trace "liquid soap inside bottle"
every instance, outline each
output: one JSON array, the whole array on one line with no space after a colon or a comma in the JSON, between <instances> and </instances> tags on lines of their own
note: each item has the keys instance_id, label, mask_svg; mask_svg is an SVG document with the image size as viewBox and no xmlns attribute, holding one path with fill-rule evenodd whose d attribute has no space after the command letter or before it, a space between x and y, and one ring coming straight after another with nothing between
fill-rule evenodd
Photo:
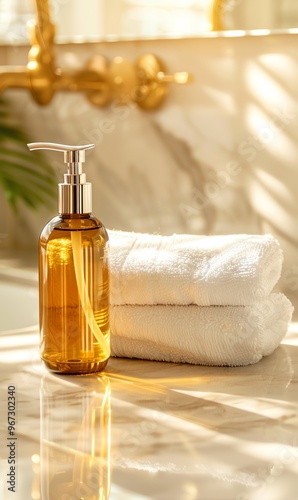
<instances>
[{"instance_id":1,"label":"liquid soap inside bottle","mask_svg":"<svg viewBox=\"0 0 298 500\"><path fill-rule=\"evenodd\" d=\"M41 234L39 246L40 319L41 345L41 356L48 369L54 372L74 374L97 372L103 369L108 360L109 352L102 345L109 346L109 281L108 258L108 238L106 230L99 220L90 215L71 214L56 217L49 222Z\"/></svg>"}]
</instances>

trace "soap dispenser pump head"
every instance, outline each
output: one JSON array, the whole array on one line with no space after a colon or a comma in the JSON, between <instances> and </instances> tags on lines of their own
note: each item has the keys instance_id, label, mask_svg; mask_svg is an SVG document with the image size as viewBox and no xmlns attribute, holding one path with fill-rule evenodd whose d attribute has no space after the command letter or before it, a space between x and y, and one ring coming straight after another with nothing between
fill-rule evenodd
<instances>
[{"instance_id":1,"label":"soap dispenser pump head","mask_svg":"<svg viewBox=\"0 0 298 500\"><path fill-rule=\"evenodd\" d=\"M94 144L78 146L65 145L54 143L46 143L38 142L36 143L29 143L27 147L31 150L41 150L41 149L57 151L64 153L64 161L68 167L68 171L64 175L64 182L58 185L58 211L61 215L74 214L89 214L92 210L92 188L91 183L86 182L86 176L82 169L82 165L85 160L85 151L94 148Z\"/></svg>"}]
</instances>

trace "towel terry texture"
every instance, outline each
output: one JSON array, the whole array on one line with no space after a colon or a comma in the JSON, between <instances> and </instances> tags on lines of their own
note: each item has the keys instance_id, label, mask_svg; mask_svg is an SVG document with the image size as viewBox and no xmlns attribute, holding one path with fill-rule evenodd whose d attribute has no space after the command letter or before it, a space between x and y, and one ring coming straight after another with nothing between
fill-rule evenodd
<instances>
[{"instance_id":1,"label":"towel terry texture","mask_svg":"<svg viewBox=\"0 0 298 500\"><path fill-rule=\"evenodd\" d=\"M110 231L111 304L115 305L132 304L136 305L175 304L185 305L194 304L202 306L217 305L250 305L267 297L280 277L283 257L278 242L270 235L232 235L208 236L180 235L166 236Z\"/></svg>"},{"instance_id":2,"label":"towel terry texture","mask_svg":"<svg viewBox=\"0 0 298 500\"><path fill-rule=\"evenodd\" d=\"M199 307L194 305L184 306L167 306L163 305L149 306L111 306L111 347L113 356L146 359L207 365L228 366L238 366L256 363L264 356L271 354L278 346L286 333L292 314L292 305L284 295L272 293L266 300L252 306L221 306Z\"/></svg>"},{"instance_id":3,"label":"towel terry texture","mask_svg":"<svg viewBox=\"0 0 298 500\"><path fill-rule=\"evenodd\" d=\"M255 363L275 350L285 335L293 312L293 306L283 294L271 293L281 274L283 255L278 243L271 235L242 235L208 236L180 235L166 236L109 231L110 243L111 305L111 351L113 356L220 366L242 366Z\"/></svg>"}]
</instances>

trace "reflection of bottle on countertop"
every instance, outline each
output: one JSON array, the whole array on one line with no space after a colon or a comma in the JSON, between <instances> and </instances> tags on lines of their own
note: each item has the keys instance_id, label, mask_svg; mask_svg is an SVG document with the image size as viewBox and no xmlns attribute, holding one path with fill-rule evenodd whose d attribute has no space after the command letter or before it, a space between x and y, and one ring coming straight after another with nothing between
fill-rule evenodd
<instances>
[{"instance_id":1,"label":"reflection of bottle on countertop","mask_svg":"<svg viewBox=\"0 0 298 500\"><path fill-rule=\"evenodd\" d=\"M108 500L110 492L110 431L111 420L110 407L110 386L109 379L103 375L99 377L81 377L73 384L73 377L59 378L58 382L55 377L46 375L41 382L41 434L40 457L40 488L42 500L75 499L98 500Z\"/></svg>"},{"instance_id":2,"label":"reflection of bottle on countertop","mask_svg":"<svg viewBox=\"0 0 298 500\"><path fill-rule=\"evenodd\" d=\"M82 171L82 164L85 160L85 150L95 146L71 146L49 143L28 143L29 150L46 149L64 152L64 160L68 167L68 171L64 176L64 183L59 184L58 216L49 221L41 233L39 244L39 283L40 307L41 357L49 370L59 373L80 374L100 371L104 368L110 355L109 332L109 282L108 259L108 235L102 223L96 218L92 216L91 183L86 182L86 176Z\"/></svg>"}]
</instances>

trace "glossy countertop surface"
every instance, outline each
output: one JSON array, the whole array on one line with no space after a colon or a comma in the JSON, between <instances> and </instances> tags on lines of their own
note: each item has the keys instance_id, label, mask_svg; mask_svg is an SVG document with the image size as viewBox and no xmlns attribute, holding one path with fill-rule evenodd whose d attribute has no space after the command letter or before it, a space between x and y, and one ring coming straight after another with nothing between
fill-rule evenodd
<instances>
[{"instance_id":1,"label":"glossy countertop surface","mask_svg":"<svg viewBox=\"0 0 298 500\"><path fill-rule=\"evenodd\" d=\"M0 498L18 500L98 500L102 499L121 500L172 499L179 500L290 500L297 498L298 456L298 323L292 323L280 347L271 355L255 365L238 368L220 368L112 358L102 374L89 376L62 376L50 374L40 363L38 349L39 332L36 326L0 332L0 478ZM10 467L10 459L15 459L15 471L16 493L9 491ZM33 293L37 284L33 278L31 285ZM10 415L10 427L8 420L8 411L16 412ZM17 309L12 313L20 315ZM24 283L28 276L23 276Z\"/></svg>"},{"instance_id":2,"label":"glossy countertop surface","mask_svg":"<svg viewBox=\"0 0 298 500\"><path fill-rule=\"evenodd\" d=\"M269 357L255 365L242 368L216 368L122 359L111 359L104 373L99 376L59 376L49 374L38 360L38 331L29 331L20 335L1 336L1 441L10 443L7 425L7 389L15 386L16 400L16 494L10 494L2 480L0 495L2 499L105 499L130 499L275 500L296 498L298 466L298 404L297 400L298 366L298 324L293 324L281 346ZM10 449L1 446L1 478L9 472L8 457Z\"/></svg>"}]
</instances>

